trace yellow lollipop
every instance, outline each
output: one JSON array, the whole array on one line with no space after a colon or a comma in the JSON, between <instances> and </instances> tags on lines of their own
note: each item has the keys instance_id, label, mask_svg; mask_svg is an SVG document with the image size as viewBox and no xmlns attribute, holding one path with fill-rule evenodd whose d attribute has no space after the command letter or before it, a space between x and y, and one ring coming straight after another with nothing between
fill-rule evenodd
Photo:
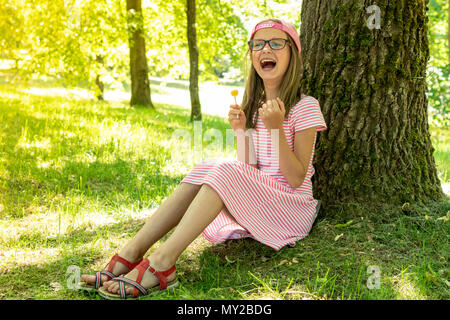
<instances>
[{"instance_id":1,"label":"yellow lollipop","mask_svg":"<svg viewBox=\"0 0 450 320\"><path fill-rule=\"evenodd\" d=\"M234 98L235 100L235 104L237 105L236 97L238 94L238 90L233 90L232 89L231 94ZM239 115L237 115L237 118L239 118Z\"/></svg>"},{"instance_id":2,"label":"yellow lollipop","mask_svg":"<svg viewBox=\"0 0 450 320\"><path fill-rule=\"evenodd\" d=\"M235 99L235 103L237 104L236 97L238 94L238 90L233 90L232 89L231 94Z\"/></svg>"}]
</instances>

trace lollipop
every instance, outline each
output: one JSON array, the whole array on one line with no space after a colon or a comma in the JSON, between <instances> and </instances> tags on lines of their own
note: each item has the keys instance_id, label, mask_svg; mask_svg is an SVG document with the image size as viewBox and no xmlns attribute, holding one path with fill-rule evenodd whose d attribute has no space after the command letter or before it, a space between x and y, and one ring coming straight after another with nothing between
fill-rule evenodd
<instances>
[{"instance_id":1,"label":"lollipop","mask_svg":"<svg viewBox=\"0 0 450 320\"><path fill-rule=\"evenodd\" d=\"M236 97L238 94L238 90L233 90L232 89L231 94L234 98L235 100L235 104L237 105ZM239 118L239 115L237 115L237 118Z\"/></svg>"},{"instance_id":2,"label":"lollipop","mask_svg":"<svg viewBox=\"0 0 450 320\"><path fill-rule=\"evenodd\" d=\"M238 90L233 90L232 89L231 94L235 99L235 103L237 104L236 99L237 94L238 96Z\"/></svg>"}]
</instances>

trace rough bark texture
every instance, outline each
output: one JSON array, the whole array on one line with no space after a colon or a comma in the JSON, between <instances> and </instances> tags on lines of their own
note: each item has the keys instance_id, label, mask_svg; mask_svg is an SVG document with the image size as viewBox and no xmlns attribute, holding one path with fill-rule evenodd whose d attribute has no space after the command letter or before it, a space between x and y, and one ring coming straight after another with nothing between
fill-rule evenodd
<instances>
[{"instance_id":1,"label":"rough bark texture","mask_svg":"<svg viewBox=\"0 0 450 320\"><path fill-rule=\"evenodd\" d=\"M202 120L201 109L199 96L198 75L198 56L199 56L197 44L196 31L196 27L195 23L196 19L196 15L195 0L187 0L187 33L189 50L190 68L189 88L190 92L191 106L191 121L196 120Z\"/></svg>"},{"instance_id":2,"label":"rough bark texture","mask_svg":"<svg viewBox=\"0 0 450 320\"><path fill-rule=\"evenodd\" d=\"M145 40L142 34L143 23L143 19L141 5L141 0L127 0L127 9L128 21L129 39L130 61L131 87L131 96L130 105L133 106L138 105L150 107L154 107L151 100L150 93L150 85L148 75L148 69L145 46Z\"/></svg>"},{"instance_id":3,"label":"rough bark texture","mask_svg":"<svg viewBox=\"0 0 450 320\"><path fill-rule=\"evenodd\" d=\"M436 171L429 131L427 113L426 81L425 74L429 55L427 33L426 1L394 0L304 0L302 5L301 44L305 71L302 86L304 92L318 99L329 129L318 135L314 164L316 171L313 182L315 198L321 199L326 214L350 204L363 203L376 207L378 203L390 203L396 206L406 202L419 202L442 199L443 193ZM372 4L380 8L380 28L369 29L368 21L373 24L374 13L365 12Z\"/></svg>"}]
</instances>

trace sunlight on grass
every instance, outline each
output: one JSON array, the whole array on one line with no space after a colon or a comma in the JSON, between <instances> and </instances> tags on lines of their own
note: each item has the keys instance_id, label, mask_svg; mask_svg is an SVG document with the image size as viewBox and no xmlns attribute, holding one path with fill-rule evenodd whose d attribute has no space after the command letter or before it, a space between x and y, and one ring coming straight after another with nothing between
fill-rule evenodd
<instances>
[{"instance_id":1,"label":"sunlight on grass","mask_svg":"<svg viewBox=\"0 0 450 320\"><path fill-rule=\"evenodd\" d=\"M78 99L76 100L84 99L86 100L95 98L93 94L90 90L78 88L44 88L32 87L21 90L27 94L31 94L39 96L64 97L70 97L70 99Z\"/></svg>"},{"instance_id":2,"label":"sunlight on grass","mask_svg":"<svg viewBox=\"0 0 450 320\"><path fill-rule=\"evenodd\" d=\"M15 249L3 251L0 254L0 272L19 267L30 266L36 266L43 265L56 260L62 256L62 249L58 248L42 248L34 250L27 248L22 249Z\"/></svg>"},{"instance_id":3,"label":"sunlight on grass","mask_svg":"<svg viewBox=\"0 0 450 320\"><path fill-rule=\"evenodd\" d=\"M33 141L28 139L24 136L22 136L18 142L16 146L15 151L17 152L19 148L28 149L33 148L40 149L43 151L50 151L50 150L52 146L50 139L36 140Z\"/></svg>"},{"instance_id":4,"label":"sunlight on grass","mask_svg":"<svg viewBox=\"0 0 450 320\"><path fill-rule=\"evenodd\" d=\"M422 300L427 298L421 292L420 288L415 285L411 279L411 274L401 272L401 275L393 276L389 278L389 280L394 290L396 297L396 299L401 300Z\"/></svg>"}]
</instances>

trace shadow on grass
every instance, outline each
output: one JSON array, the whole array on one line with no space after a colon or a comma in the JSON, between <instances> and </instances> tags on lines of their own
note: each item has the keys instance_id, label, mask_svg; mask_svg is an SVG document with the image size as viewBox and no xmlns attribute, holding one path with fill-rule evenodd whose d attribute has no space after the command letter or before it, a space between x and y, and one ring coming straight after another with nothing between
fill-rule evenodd
<instances>
[{"instance_id":1,"label":"shadow on grass","mask_svg":"<svg viewBox=\"0 0 450 320\"><path fill-rule=\"evenodd\" d=\"M286 247L276 251L252 239L230 240L222 244L213 244L197 238L194 248L188 248L177 261L177 274L181 285L174 294L161 296L154 299L357 299L448 299L448 291L438 277L446 277L438 271L446 267L445 244L435 244L445 237L446 227L439 221L424 220L410 215L391 222L404 225L399 229L392 225L374 225L372 221L365 220L357 221L345 227L336 227L336 221L325 219L317 221L309 236L298 242L294 248ZM12 267L0 276L0 287L10 286L11 290L2 298L28 299L32 298L89 299L98 299L98 296L86 296L79 292L63 288L57 293L51 283L56 282L64 286L67 282L66 270L72 264L91 274L92 263L101 260L106 262L114 252L105 253L105 248L92 246L87 250L85 244L101 239L125 240L132 237L143 225L143 219L125 219L117 223L97 227L92 230L74 230L51 243L47 243L48 248L62 246L62 256L55 261L39 265ZM369 288L375 274L369 272L369 266L378 266L380 273L379 288ZM422 225L419 233L412 227L417 224ZM435 256L443 256L443 261L437 261ZM447 207L440 206L440 215ZM425 271L432 275L427 279ZM336 235L344 234L336 240Z\"/></svg>"}]
</instances>

